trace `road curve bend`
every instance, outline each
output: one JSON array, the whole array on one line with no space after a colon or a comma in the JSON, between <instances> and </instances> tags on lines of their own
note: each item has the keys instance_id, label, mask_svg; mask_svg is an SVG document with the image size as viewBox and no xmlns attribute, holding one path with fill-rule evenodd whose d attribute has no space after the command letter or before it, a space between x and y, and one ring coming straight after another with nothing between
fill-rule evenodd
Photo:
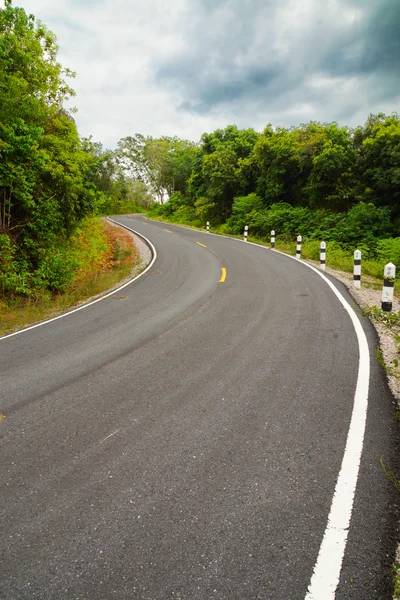
<instances>
[{"instance_id":1,"label":"road curve bend","mask_svg":"<svg viewBox=\"0 0 400 600\"><path fill-rule=\"evenodd\" d=\"M13 337L0 338L0 411L6 418L0 420L0 532L0 599L28 599L211 600L299 599L380 600L391 597L390 565L393 560L398 501L394 487L380 463L396 468L397 434L393 402L380 366L374 359L377 337L366 319L358 322L368 341L371 369L363 446L352 515L334 589L325 597L318 586L308 588L316 568L348 439L359 372L359 342L348 311L326 282L304 264L261 247L188 229L127 216L115 219L149 238L157 250L157 260L143 277L92 306ZM332 283L347 302L353 302L339 282ZM324 564L328 580L335 569L333 564Z\"/></svg>"}]
</instances>

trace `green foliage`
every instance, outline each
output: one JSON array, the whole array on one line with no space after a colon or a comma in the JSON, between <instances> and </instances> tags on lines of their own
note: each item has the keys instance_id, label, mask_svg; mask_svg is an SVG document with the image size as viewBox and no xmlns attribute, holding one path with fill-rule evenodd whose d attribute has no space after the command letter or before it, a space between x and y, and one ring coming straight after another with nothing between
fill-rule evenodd
<instances>
[{"instance_id":1,"label":"green foliage","mask_svg":"<svg viewBox=\"0 0 400 600\"><path fill-rule=\"evenodd\" d=\"M195 208L187 204L186 198L179 192L175 192L165 204L153 205L152 210L148 213L152 216L161 218L165 218L174 223L183 224L189 224L199 227L203 226L203 221L199 218Z\"/></svg>"},{"instance_id":2,"label":"green foliage","mask_svg":"<svg viewBox=\"0 0 400 600\"><path fill-rule=\"evenodd\" d=\"M64 69L57 61L58 48L54 34L48 30L44 24L36 21L34 15L27 15L23 8L12 7L11 2L7 0L4 8L0 10L0 122L5 123L12 121L16 116L22 119L28 124L45 124L50 109L55 113L62 109L63 102L73 96L74 92L65 81L65 77L75 76L70 70Z\"/></svg>"},{"instance_id":3,"label":"green foliage","mask_svg":"<svg viewBox=\"0 0 400 600\"><path fill-rule=\"evenodd\" d=\"M275 229L278 236L288 239L300 234L307 238L335 241L348 248L361 246L366 253L376 253L378 239L389 237L400 228L400 212L398 223L390 220L397 215L398 206L399 140L400 122L397 116L387 117L380 115L370 117L365 126L354 131L336 124L322 124L313 122L290 129L266 127L262 135L250 130L238 130L234 125L202 136L201 144L190 160L191 172L184 195L188 206L196 206L196 217L203 222L210 220L215 225L227 224L226 229L237 236L247 223L255 236L268 236L271 229ZM383 202L381 193L388 198Z\"/></svg>"},{"instance_id":4,"label":"green foliage","mask_svg":"<svg viewBox=\"0 0 400 600\"><path fill-rule=\"evenodd\" d=\"M203 134L201 144L192 155L191 168L191 173L185 194L190 205L196 204L197 214L204 220L209 220L216 224L224 222L230 216L235 196L245 195L251 192L255 185L257 167L253 155L254 146L260 135L252 129L240 130L232 124L223 130L217 130L211 134Z\"/></svg>"},{"instance_id":5,"label":"green foliage","mask_svg":"<svg viewBox=\"0 0 400 600\"><path fill-rule=\"evenodd\" d=\"M44 25L20 8L15 8L7 1L4 9L0 9L0 213L1 259L4 264L0 278L0 291L4 294L19 294L32 295L37 290L61 291L73 268L60 254L63 244L68 244L68 238L87 215L95 211L104 200L93 179L96 162L95 157L88 152L79 137L74 121L63 108L63 102L75 94L64 79L74 75L58 63L56 38Z\"/></svg>"},{"instance_id":6,"label":"green foliage","mask_svg":"<svg viewBox=\"0 0 400 600\"><path fill-rule=\"evenodd\" d=\"M377 241L376 254L379 260L385 263L391 262L398 266L398 271L395 276L400 277L400 237L396 238L383 239Z\"/></svg>"},{"instance_id":7,"label":"green foliage","mask_svg":"<svg viewBox=\"0 0 400 600\"><path fill-rule=\"evenodd\" d=\"M176 138L164 137L157 139L137 133L133 136L125 137L119 141L115 157L122 170L131 178L144 184L149 192L156 197L159 203L164 203L166 197L170 196L176 191L186 193L193 163L197 150L194 143Z\"/></svg>"},{"instance_id":8,"label":"green foliage","mask_svg":"<svg viewBox=\"0 0 400 600\"><path fill-rule=\"evenodd\" d=\"M33 298L44 295L47 291L54 293L62 293L73 280L76 275L83 266L88 266L98 256L104 254L107 250L107 245L101 223L95 218L89 217L82 220L80 224L69 237L57 238L57 245L52 246L36 245L34 249L35 257L35 265L25 257L18 256L18 247L11 243L11 239L7 234L0 235L0 295L11 297L17 295L22 295ZM85 238L81 240L84 232Z\"/></svg>"},{"instance_id":9,"label":"green foliage","mask_svg":"<svg viewBox=\"0 0 400 600\"><path fill-rule=\"evenodd\" d=\"M10 237L0 233L0 293L8 293L16 291L18 293L23 293L28 290L25 284L24 286L24 281L20 276L17 270L15 260L15 247L12 246Z\"/></svg>"},{"instance_id":10,"label":"green foliage","mask_svg":"<svg viewBox=\"0 0 400 600\"><path fill-rule=\"evenodd\" d=\"M217 210L218 204L212 201L206 196L201 196L196 200L194 204L195 208L195 213L197 216L199 221L204 224L208 221L214 223L218 220L217 215Z\"/></svg>"},{"instance_id":11,"label":"green foliage","mask_svg":"<svg viewBox=\"0 0 400 600\"><path fill-rule=\"evenodd\" d=\"M339 234L341 237L341 242L347 246L355 246L362 243L374 248L376 244L377 238L389 237L391 229L390 210L388 207L377 207L370 203L360 202L348 210L339 230Z\"/></svg>"},{"instance_id":12,"label":"green foliage","mask_svg":"<svg viewBox=\"0 0 400 600\"><path fill-rule=\"evenodd\" d=\"M261 201L256 194L253 193L247 196L235 198L232 208L232 213L227 222L227 230L233 234L239 234L243 233L245 225L249 225L250 221L255 228L257 233L260 233L260 227L256 226L257 219L257 215L261 215L261 211L264 209Z\"/></svg>"},{"instance_id":13,"label":"green foliage","mask_svg":"<svg viewBox=\"0 0 400 600\"><path fill-rule=\"evenodd\" d=\"M358 128L355 133L355 143L359 152L358 166L359 195L379 206L390 206L392 214L397 220L400 216L400 121L396 113L389 117L380 114L370 116L364 128Z\"/></svg>"},{"instance_id":14,"label":"green foliage","mask_svg":"<svg viewBox=\"0 0 400 600\"><path fill-rule=\"evenodd\" d=\"M91 167L88 173L88 177L97 190L99 195L99 199L97 203L97 212L104 215L131 213L139 213L149 209L153 203L153 199L146 185L140 180L127 176L122 167L118 158L118 153L103 149L100 143L93 142L91 138L84 138L82 142L85 152L91 156Z\"/></svg>"}]
</instances>

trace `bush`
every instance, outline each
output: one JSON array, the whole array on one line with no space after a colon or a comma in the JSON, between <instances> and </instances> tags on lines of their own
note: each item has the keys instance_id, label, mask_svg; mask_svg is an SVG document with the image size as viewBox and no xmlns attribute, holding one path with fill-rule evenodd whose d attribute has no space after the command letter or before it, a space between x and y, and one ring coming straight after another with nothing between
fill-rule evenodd
<instances>
[{"instance_id":1,"label":"bush","mask_svg":"<svg viewBox=\"0 0 400 600\"><path fill-rule=\"evenodd\" d=\"M7 296L16 296L20 295L33 298L53 293L62 293L70 283L99 268L105 256L109 251L106 237L102 223L96 217L86 217L70 237L57 238L56 243L48 244L47 247L32 245L30 249L30 255L25 257L17 252L8 235L0 235L0 295Z\"/></svg>"},{"instance_id":2,"label":"bush","mask_svg":"<svg viewBox=\"0 0 400 600\"><path fill-rule=\"evenodd\" d=\"M30 295L30 291L27 281L28 272L27 271L27 265L22 262L16 260L16 246L12 244L11 238L6 234L0 234L0 294L5 295L21 294Z\"/></svg>"},{"instance_id":3,"label":"bush","mask_svg":"<svg viewBox=\"0 0 400 600\"><path fill-rule=\"evenodd\" d=\"M194 207L186 205L180 207L170 216L169 220L174 223L181 224L189 224L193 225L197 227L202 227L202 222L197 215Z\"/></svg>"},{"instance_id":4,"label":"bush","mask_svg":"<svg viewBox=\"0 0 400 600\"><path fill-rule=\"evenodd\" d=\"M400 271L400 239L398 236L397 238L385 239L378 240L376 246L376 254L379 260L385 263L390 262L394 263Z\"/></svg>"},{"instance_id":5,"label":"bush","mask_svg":"<svg viewBox=\"0 0 400 600\"><path fill-rule=\"evenodd\" d=\"M260 214L263 208L263 204L256 194L253 193L247 196L235 198L232 207L232 213L227 222L228 231L234 234L238 234L243 233L245 225L250 225L250 221L254 221L254 214Z\"/></svg>"},{"instance_id":6,"label":"bush","mask_svg":"<svg viewBox=\"0 0 400 600\"><path fill-rule=\"evenodd\" d=\"M338 228L338 235L341 236L341 243L349 247L354 247L364 242L370 251L376 248L377 238L389 238L391 230L390 211L389 207L379 208L370 203L360 202L347 211L344 221Z\"/></svg>"}]
</instances>

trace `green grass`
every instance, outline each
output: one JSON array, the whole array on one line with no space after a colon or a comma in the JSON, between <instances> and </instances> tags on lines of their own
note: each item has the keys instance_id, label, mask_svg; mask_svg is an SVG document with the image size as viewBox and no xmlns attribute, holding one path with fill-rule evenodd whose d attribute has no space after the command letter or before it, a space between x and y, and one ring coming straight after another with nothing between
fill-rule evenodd
<instances>
[{"instance_id":1,"label":"green grass","mask_svg":"<svg viewBox=\"0 0 400 600\"><path fill-rule=\"evenodd\" d=\"M131 271L140 261L140 256L130 241L130 236L108 225L108 234L106 225L96 218L90 218L84 222L71 241L69 252L75 264L75 270L73 279L62 294L52 295L48 292L39 292L35 298L26 298L19 296L10 298L0 297L0 335L12 332L37 322L56 316L86 300L111 288L130 275Z\"/></svg>"},{"instance_id":2,"label":"green grass","mask_svg":"<svg viewBox=\"0 0 400 600\"><path fill-rule=\"evenodd\" d=\"M397 600L400 599L400 563L394 563L392 567L392 575L394 587L394 591L393 600Z\"/></svg>"}]
</instances>

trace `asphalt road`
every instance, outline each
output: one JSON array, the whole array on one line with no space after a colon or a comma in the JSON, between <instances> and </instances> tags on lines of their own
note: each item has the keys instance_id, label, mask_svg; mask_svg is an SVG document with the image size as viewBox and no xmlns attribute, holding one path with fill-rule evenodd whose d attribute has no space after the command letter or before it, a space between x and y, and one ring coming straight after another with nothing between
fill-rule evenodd
<instances>
[{"instance_id":1,"label":"asphalt road","mask_svg":"<svg viewBox=\"0 0 400 600\"><path fill-rule=\"evenodd\" d=\"M149 272L120 292L83 310L14 337L0 339L0 411L8 417L0 422L0 599L133 600L304 600L321 544L346 443L358 371L358 344L349 316L326 283L303 264L263 248L139 218L119 217L120 221L149 237L159 256ZM336 599L341 600L382 600L391 598L391 567L394 557L399 495L381 467L380 458L396 472L397 426L393 401L375 357L376 336L367 319L361 319L371 350L371 381L365 440L351 524ZM335 284L345 297L353 303L343 286ZM222 267L226 269L226 281L220 282Z\"/></svg>"}]
</instances>

